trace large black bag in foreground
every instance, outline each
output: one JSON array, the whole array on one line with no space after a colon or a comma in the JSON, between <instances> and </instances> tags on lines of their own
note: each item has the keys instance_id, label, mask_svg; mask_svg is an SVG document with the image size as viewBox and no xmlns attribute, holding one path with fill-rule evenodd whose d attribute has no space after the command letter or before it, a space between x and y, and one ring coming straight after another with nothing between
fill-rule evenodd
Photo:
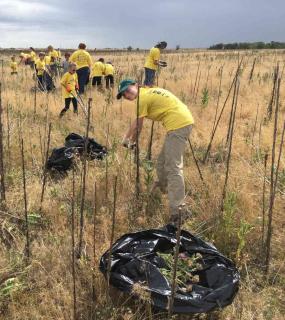
<instances>
[{"instance_id":1,"label":"large black bag in foreground","mask_svg":"<svg viewBox=\"0 0 285 320\"><path fill-rule=\"evenodd\" d=\"M161 268L165 266L165 262L158 253L166 253L173 252L176 242L176 228L170 225L160 229L153 229L124 235L112 246L111 255L111 262L110 283L115 287L124 292L132 292L134 284L142 283L145 290L151 293L152 304L160 309L167 310L169 299L171 295L171 282L163 274ZM225 257L212 245L187 232L182 230L181 232L180 253L188 256L199 255L199 261L201 268L195 272L199 280L198 283L191 285L191 292L184 292L178 289L175 295L173 310L174 313L205 313L231 304L238 290L239 280L239 274L232 261ZM101 257L100 264L100 271L107 277L109 250Z\"/></svg>"}]
</instances>

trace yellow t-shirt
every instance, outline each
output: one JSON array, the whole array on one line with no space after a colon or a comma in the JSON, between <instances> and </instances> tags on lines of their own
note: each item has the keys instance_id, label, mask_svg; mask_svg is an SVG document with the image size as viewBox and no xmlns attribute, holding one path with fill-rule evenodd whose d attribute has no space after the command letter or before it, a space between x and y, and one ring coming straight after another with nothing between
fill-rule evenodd
<instances>
[{"instance_id":1,"label":"yellow t-shirt","mask_svg":"<svg viewBox=\"0 0 285 320\"><path fill-rule=\"evenodd\" d=\"M22 52L20 53L20 57L22 57L24 59L26 59L30 57L30 55Z\"/></svg>"},{"instance_id":2,"label":"yellow t-shirt","mask_svg":"<svg viewBox=\"0 0 285 320\"><path fill-rule=\"evenodd\" d=\"M44 57L44 61L46 65L49 65L51 62L51 56L47 55Z\"/></svg>"},{"instance_id":3,"label":"yellow t-shirt","mask_svg":"<svg viewBox=\"0 0 285 320\"><path fill-rule=\"evenodd\" d=\"M161 121L166 130L169 131L178 129L194 123L193 117L190 111L187 106L174 95L166 89L158 88L140 88L139 103L139 117L145 117L152 120L157 121Z\"/></svg>"},{"instance_id":4,"label":"yellow t-shirt","mask_svg":"<svg viewBox=\"0 0 285 320\"><path fill-rule=\"evenodd\" d=\"M17 72L18 66L17 62L15 61L13 62L12 60L10 63L11 72Z\"/></svg>"},{"instance_id":5,"label":"yellow t-shirt","mask_svg":"<svg viewBox=\"0 0 285 320\"><path fill-rule=\"evenodd\" d=\"M114 67L110 64L106 63L108 64L105 64L105 70L104 74L107 76L108 75L114 75Z\"/></svg>"},{"instance_id":6,"label":"yellow t-shirt","mask_svg":"<svg viewBox=\"0 0 285 320\"><path fill-rule=\"evenodd\" d=\"M56 60L59 56L59 55L57 51L55 50L51 51L48 53L49 58L50 57L54 57Z\"/></svg>"},{"instance_id":7,"label":"yellow t-shirt","mask_svg":"<svg viewBox=\"0 0 285 320\"><path fill-rule=\"evenodd\" d=\"M79 69L83 67L91 67L92 63L91 57L89 53L85 50L81 49L79 49L73 53L70 58L70 62L72 62L76 63L77 67L77 69Z\"/></svg>"},{"instance_id":8,"label":"yellow t-shirt","mask_svg":"<svg viewBox=\"0 0 285 320\"><path fill-rule=\"evenodd\" d=\"M151 48L148 56L145 63L144 67L154 70L157 70L158 68L158 66L154 64L154 61L160 59L160 50L158 48L152 47L154 48Z\"/></svg>"},{"instance_id":9,"label":"yellow t-shirt","mask_svg":"<svg viewBox=\"0 0 285 320\"><path fill-rule=\"evenodd\" d=\"M44 59L43 61L39 59L37 61L36 59L35 66L35 67L37 71L37 75L43 75L45 68L45 63Z\"/></svg>"},{"instance_id":10,"label":"yellow t-shirt","mask_svg":"<svg viewBox=\"0 0 285 320\"><path fill-rule=\"evenodd\" d=\"M61 79L62 90L62 94L65 99L68 98L73 98L77 96L75 88L78 87L78 77L76 72L73 74L66 72ZM68 92L67 90L68 86L70 90L71 88L71 92Z\"/></svg>"},{"instance_id":11,"label":"yellow t-shirt","mask_svg":"<svg viewBox=\"0 0 285 320\"><path fill-rule=\"evenodd\" d=\"M33 51L31 51L29 57L30 55L30 60L34 62L35 62L36 58L36 53Z\"/></svg>"},{"instance_id":12,"label":"yellow t-shirt","mask_svg":"<svg viewBox=\"0 0 285 320\"><path fill-rule=\"evenodd\" d=\"M92 69L91 77L98 77L103 75L105 71L105 64L100 61L98 61L93 64Z\"/></svg>"}]
</instances>

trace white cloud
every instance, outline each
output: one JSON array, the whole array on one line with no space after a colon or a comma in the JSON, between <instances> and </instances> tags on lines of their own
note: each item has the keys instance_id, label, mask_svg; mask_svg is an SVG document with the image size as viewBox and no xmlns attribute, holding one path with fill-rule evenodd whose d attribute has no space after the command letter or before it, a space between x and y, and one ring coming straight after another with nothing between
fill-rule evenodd
<instances>
[{"instance_id":1,"label":"white cloud","mask_svg":"<svg viewBox=\"0 0 285 320\"><path fill-rule=\"evenodd\" d=\"M3 16L7 18L14 18L18 20L29 18L31 18L31 16L42 16L46 14L49 14L57 12L57 8L48 4L36 1L31 1L11 0L0 0L1 14L1 16Z\"/></svg>"}]
</instances>

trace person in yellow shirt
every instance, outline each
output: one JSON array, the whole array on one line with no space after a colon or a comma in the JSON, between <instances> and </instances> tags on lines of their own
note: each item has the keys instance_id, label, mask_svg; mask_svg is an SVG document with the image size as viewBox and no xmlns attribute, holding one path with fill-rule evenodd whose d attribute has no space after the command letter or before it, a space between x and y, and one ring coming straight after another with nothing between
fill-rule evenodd
<instances>
[{"instance_id":1,"label":"person in yellow shirt","mask_svg":"<svg viewBox=\"0 0 285 320\"><path fill-rule=\"evenodd\" d=\"M185 189L183 173L183 157L186 145L194 123L193 117L187 106L168 90L160 88L140 88L134 80L128 79L121 81L116 99L123 97L128 100L133 101L139 97L139 102L138 119L134 120L124 137L122 142L124 146L131 147L135 144L137 137L137 131L140 135L145 118L162 122L167 132L163 146L157 160L156 168L158 180L155 184L153 190L158 187L163 192L168 191L170 222L176 224L178 221L180 208L183 208L185 199ZM184 219L188 213L187 210L183 209Z\"/></svg>"},{"instance_id":2,"label":"person in yellow shirt","mask_svg":"<svg viewBox=\"0 0 285 320\"><path fill-rule=\"evenodd\" d=\"M105 65L105 70L104 74L105 74L106 87L108 90L111 86L112 89L114 85L114 68L111 62L107 62Z\"/></svg>"},{"instance_id":3,"label":"person in yellow shirt","mask_svg":"<svg viewBox=\"0 0 285 320\"><path fill-rule=\"evenodd\" d=\"M61 111L59 116L62 117L69 108L70 106L71 100L73 105L74 113L78 114L77 92L77 91L79 87L78 84L78 79L76 71L76 64L74 63L70 63L69 66L68 72L65 73L61 79L62 91L63 97L65 100L65 106Z\"/></svg>"},{"instance_id":4,"label":"person in yellow shirt","mask_svg":"<svg viewBox=\"0 0 285 320\"><path fill-rule=\"evenodd\" d=\"M39 58L35 61L35 68L37 76L38 82L39 87L41 91L45 91L45 86L43 77L45 69L45 64L44 57L45 59L45 54L44 52L40 52L39 54Z\"/></svg>"},{"instance_id":5,"label":"person in yellow shirt","mask_svg":"<svg viewBox=\"0 0 285 320\"><path fill-rule=\"evenodd\" d=\"M11 71L11 75L15 75L18 74L18 65L16 61L15 60L15 56L12 56L11 59L10 65Z\"/></svg>"},{"instance_id":6,"label":"person in yellow shirt","mask_svg":"<svg viewBox=\"0 0 285 320\"><path fill-rule=\"evenodd\" d=\"M46 82L47 86L49 89L49 91L55 88L53 82L53 78L56 74L57 72L55 63L55 58L47 53L46 52L44 58L45 66L44 81Z\"/></svg>"},{"instance_id":7,"label":"person in yellow shirt","mask_svg":"<svg viewBox=\"0 0 285 320\"><path fill-rule=\"evenodd\" d=\"M59 63L61 58L61 54L59 50L58 51L53 48L53 46L49 45L47 48L49 60L50 72L52 76L57 76L59 73L58 69L59 67Z\"/></svg>"},{"instance_id":8,"label":"person in yellow shirt","mask_svg":"<svg viewBox=\"0 0 285 320\"><path fill-rule=\"evenodd\" d=\"M35 65L35 69L37 74L38 82L39 87L41 91L45 91L49 92L56 88L55 87L51 76L49 72L49 67L45 62L45 54L44 52L40 52L39 55L39 59L36 60Z\"/></svg>"},{"instance_id":9,"label":"person in yellow shirt","mask_svg":"<svg viewBox=\"0 0 285 320\"><path fill-rule=\"evenodd\" d=\"M26 53L22 52L21 52L19 56L20 57L20 61L19 64L23 63L23 64L27 65L29 61L30 57L30 55Z\"/></svg>"},{"instance_id":10,"label":"person in yellow shirt","mask_svg":"<svg viewBox=\"0 0 285 320\"><path fill-rule=\"evenodd\" d=\"M50 56L47 54L46 53L44 57L45 65L48 66L49 66L51 62L51 56Z\"/></svg>"},{"instance_id":11,"label":"person in yellow shirt","mask_svg":"<svg viewBox=\"0 0 285 320\"><path fill-rule=\"evenodd\" d=\"M92 86L97 86L98 89L102 89L102 76L104 75L105 69L104 59L103 58L99 58L98 61L93 64L92 69L91 77L92 79Z\"/></svg>"},{"instance_id":12,"label":"person in yellow shirt","mask_svg":"<svg viewBox=\"0 0 285 320\"><path fill-rule=\"evenodd\" d=\"M52 47L54 46L49 45L47 48L48 56L53 57L54 57L55 61L56 60L59 58L59 54L58 51L57 51Z\"/></svg>"},{"instance_id":13,"label":"person in yellow shirt","mask_svg":"<svg viewBox=\"0 0 285 320\"><path fill-rule=\"evenodd\" d=\"M30 51L31 49L29 56L30 54L30 65L33 70L35 66L35 60L36 62L37 56L35 50L33 47L30 47Z\"/></svg>"},{"instance_id":14,"label":"person in yellow shirt","mask_svg":"<svg viewBox=\"0 0 285 320\"><path fill-rule=\"evenodd\" d=\"M147 86L152 86L154 83L155 78L155 74L158 68L160 61L160 56L161 50L165 49L167 46L167 42L163 41L161 42L160 42L152 48L150 50L149 54L147 58L144 66L145 70L145 74L144 85Z\"/></svg>"},{"instance_id":15,"label":"person in yellow shirt","mask_svg":"<svg viewBox=\"0 0 285 320\"><path fill-rule=\"evenodd\" d=\"M90 69L92 65L92 60L90 55L86 50L86 46L84 43L80 43L77 50L72 54L70 58L70 62L72 62L76 63L77 67L77 72L79 87L79 94L83 94L84 92L85 86L88 82L90 73Z\"/></svg>"}]
</instances>

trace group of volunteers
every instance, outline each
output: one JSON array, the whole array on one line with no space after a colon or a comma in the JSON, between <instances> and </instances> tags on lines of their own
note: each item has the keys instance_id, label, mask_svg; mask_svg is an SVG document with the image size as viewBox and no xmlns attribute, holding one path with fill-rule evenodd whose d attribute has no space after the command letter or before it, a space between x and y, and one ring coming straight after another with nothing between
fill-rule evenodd
<instances>
[{"instance_id":1,"label":"group of volunteers","mask_svg":"<svg viewBox=\"0 0 285 320\"><path fill-rule=\"evenodd\" d=\"M76 73L78 77L79 94L84 94L84 89L89 80L91 81L93 86L96 86L99 90L103 90L103 76L105 77L106 89L114 88L114 75L115 71L111 61L105 62L104 58L101 58L93 64L90 54L86 50L86 45L80 42L78 49L73 53L66 52L64 55L64 61L61 60L61 54L60 50L55 50L51 45L47 47L47 52L40 52L37 54L34 48L30 47L30 53L26 53L22 52L20 55L20 62L16 63L16 57L12 55L10 65L12 75L16 75L18 72L18 65L23 64L28 65L35 70L37 77L39 89L48 92L55 88L53 81L54 77L58 76L62 76L70 70L68 69L73 67L69 64L75 63L77 68Z\"/></svg>"},{"instance_id":2,"label":"group of volunteers","mask_svg":"<svg viewBox=\"0 0 285 320\"><path fill-rule=\"evenodd\" d=\"M160 121L166 130L166 136L156 163L157 181L153 184L152 193L156 193L159 188L162 193L167 193L169 202L169 222L176 225L181 218L183 221L189 218L190 212L185 204L185 186L183 172L183 157L194 122L193 117L188 107L172 93L165 89L154 86L156 72L161 67L167 66L166 62L160 60L161 51L167 47L167 43L163 40L151 48L144 65L145 73L144 84L140 85L136 80L130 79L125 79L121 81L118 88L117 99L123 98L130 101L138 101L138 119L133 120L122 141L122 145L127 148L135 148L137 139L142 130L144 119L149 119L153 121ZM63 96L65 100L65 105L60 114L61 118L69 108L72 101L74 113L78 113L77 107L78 101L78 97L84 93L85 87L89 80L92 79L92 85L101 88L103 75L105 76L107 88L113 87L114 81L114 68L110 62L105 63L103 57L93 63L90 55L86 50L86 44L80 43L77 50L71 54L65 53L65 60L62 64L63 75L60 82L62 87ZM39 60L32 56L30 59L34 64L40 83L43 73L40 71L45 69L46 57L45 53L39 53ZM58 62L60 59L60 53L49 46L48 56ZM12 59L11 65L12 71L15 72L12 66L14 62Z\"/></svg>"},{"instance_id":3,"label":"group of volunteers","mask_svg":"<svg viewBox=\"0 0 285 320\"><path fill-rule=\"evenodd\" d=\"M104 58L100 58L93 64L91 56L86 49L86 45L84 43L80 43L77 50L71 54L68 60L71 64L72 63L76 64L76 73L78 81L78 90L79 94L83 94L85 90L85 87L88 83L90 79L92 82L92 86L98 87L98 89L102 89L103 84L102 83L102 79L105 75L106 87L108 89L113 88L114 82L114 75L115 71L113 65L109 60L106 64Z\"/></svg>"}]
</instances>

